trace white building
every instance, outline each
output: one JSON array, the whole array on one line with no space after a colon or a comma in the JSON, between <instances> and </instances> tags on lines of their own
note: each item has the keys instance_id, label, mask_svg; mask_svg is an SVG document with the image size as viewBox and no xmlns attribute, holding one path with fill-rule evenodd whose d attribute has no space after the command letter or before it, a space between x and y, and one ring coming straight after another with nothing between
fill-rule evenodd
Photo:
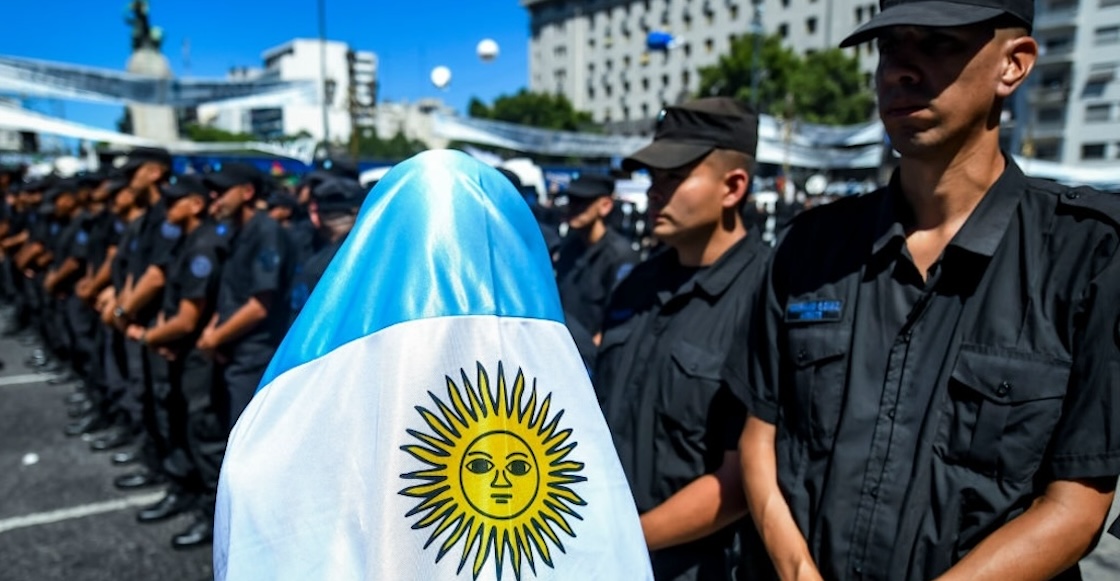
<instances>
[{"instance_id":1,"label":"white building","mask_svg":"<svg viewBox=\"0 0 1120 581\"><path fill-rule=\"evenodd\" d=\"M733 38L752 32L756 6L749 0L520 0L530 14L530 86L533 91L563 93L577 109L591 112L594 121L637 132L650 130L650 121L664 105L676 103L699 91L699 69L716 63L720 55L727 53ZM763 32L780 34L790 48L799 53L835 47L845 36L876 13L879 4L872 0L762 0L758 6ZM872 43L846 50L858 56L869 86L878 60ZM647 47L647 38L650 32L670 33L675 39L675 48L654 51Z\"/></svg>"},{"instance_id":2,"label":"white building","mask_svg":"<svg viewBox=\"0 0 1120 581\"><path fill-rule=\"evenodd\" d=\"M420 141L430 148L444 148L449 144L448 140L435 134L433 123L433 115L456 116L455 110L438 99L422 99L414 103L403 102L381 102L374 112L372 128L381 139L390 139L399 133L408 139Z\"/></svg>"},{"instance_id":3,"label":"white building","mask_svg":"<svg viewBox=\"0 0 1120 581\"><path fill-rule=\"evenodd\" d=\"M1120 157L1120 83L1116 80L1120 65L1120 0L1037 0L1034 36L1039 42L1041 54L1027 86L1016 105L1016 140L1023 155L1070 164L1114 165Z\"/></svg>"},{"instance_id":4,"label":"white building","mask_svg":"<svg viewBox=\"0 0 1120 581\"><path fill-rule=\"evenodd\" d=\"M346 43L334 41L321 42L316 39L296 39L262 53L263 68L234 68L228 75L228 79L269 79L312 82L316 88L315 99L278 105L253 106L250 99L240 99L232 103L215 103L198 106L199 122L233 132L252 134L264 140L306 132L319 141L328 135L332 142L348 142L354 126L372 126L372 109L376 100L377 84L377 58L372 52L353 51ZM327 128L324 130L323 99L327 102Z\"/></svg>"}]
</instances>

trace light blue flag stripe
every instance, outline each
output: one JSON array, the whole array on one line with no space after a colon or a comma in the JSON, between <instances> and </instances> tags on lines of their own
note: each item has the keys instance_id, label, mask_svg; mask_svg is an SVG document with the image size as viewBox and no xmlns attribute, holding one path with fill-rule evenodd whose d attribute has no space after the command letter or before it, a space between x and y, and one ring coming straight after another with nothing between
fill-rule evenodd
<instances>
[{"instance_id":1,"label":"light blue flag stripe","mask_svg":"<svg viewBox=\"0 0 1120 581\"><path fill-rule=\"evenodd\" d=\"M347 343L404 321L437 317L490 315L564 321L550 261L540 229L522 197L502 174L459 151L426 151L392 168L370 193L351 233L324 274L264 374L258 391L288 370L318 358ZM495 242L519 239L524 243L499 246Z\"/></svg>"}]
</instances>

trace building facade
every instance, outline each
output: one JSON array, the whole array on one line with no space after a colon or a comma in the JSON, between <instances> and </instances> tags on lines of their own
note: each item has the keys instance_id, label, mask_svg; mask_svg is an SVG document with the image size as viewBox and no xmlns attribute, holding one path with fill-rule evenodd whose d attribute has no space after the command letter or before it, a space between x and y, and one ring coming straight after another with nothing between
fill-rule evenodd
<instances>
[{"instance_id":1,"label":"building facade","mask_svg":"<svg viewBox=\"0 0 1120 581\"><path fill-rule=\"evenodd\" d=\"M1016 103L1015 126L1017 149L1027 156L1070 164L1115 165L1120 157L1120 82L1116 79L1120 68L1120 0L1037 0L1034 35L1040 46L1040 56L1030 79Z\"/></svg>"},{"instance_id":2,"label":"building facade","mask_svg":"<svg viewBox=\"0 0 1120 581\"><path fill-rule=\"evenodd\" d=\"M236 100L232 102L206 104L198 107L197 118L200 123L237 133L249 133L260 139L271 139L305 133L319 141L329 137L330 142L343 143L349 141L355 127L373 127L373 106L377 95L377 58L372 52L356 51L343 42L329 41L322 43L316 39L296 39L262 53L263 68L233 68L228 75L229 80L264 80L307 81L315 84L314 98L294 102L254 104L252 98ZM323 101L327 103L326 128L324 124Z\"/></svg>"},{"instance_id":3,"label":"building facade","mask_svg":"<svg viewBox=\"0 0 1120 581\"><path fill-rule=\"evenodd\" d=\"M530 88L535 91L564 94L577 109L590 112L594 120L625 133L643 133L651 130L651 121L663 106L680 102L697 93L700 83L699 68L716 64L721 55L728 53L732 40L760 28L766 34L779 34L789 47L800 54L834 47L849 33L876 13L879 3L871 0L746 0L520 0L530 14ZM877 60L873 42L846 50L859 57L866 81L870 84ZM673 41L664 48L651 48L650 33L671 35Z\"/></svg>"}]
</instances>

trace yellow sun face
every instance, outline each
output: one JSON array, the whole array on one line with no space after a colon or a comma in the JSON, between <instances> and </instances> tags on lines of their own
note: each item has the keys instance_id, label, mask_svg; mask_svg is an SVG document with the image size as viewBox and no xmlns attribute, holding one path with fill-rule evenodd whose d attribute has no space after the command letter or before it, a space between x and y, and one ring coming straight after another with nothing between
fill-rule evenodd
<instances>
[{"instance_id":1,"label":"yellow sun face","mask_svg":"<svg viewBox=\"0 0 1120 581\"><path fill-rule=\"evenodd\" d=\"M422 469L402 475L402 479L422 481L399 491L402 495L422 499L406 516L423 515L411 528L416 529L433 527L425 548L445 534L436 557L437 562L461 542L459 573L470 559L472 575L477 578L492 554L499 579L507 553L517 580L526 561L535 574L537 556L549 567L553 566L552 547L564 551L557 529L575 538L567 517L581 519L573 507L587 504L570 486L587 480L579 474L584 464L567 459L577 443L567 443L572 431L558 429L561 412L549 417L551 395L539 402L535 382L526 398L524 373L518 370L511 389L507 388L502 363L498 363L497 390L492 390L486 370L479 363L475 386L461 369L463 389L447 376L447 402L430 393L438 414L418 406L417 410L432 434L408 429L408 433L423 444L404 445L401 449L426 466Z\"/></svg>"}]
</instances>

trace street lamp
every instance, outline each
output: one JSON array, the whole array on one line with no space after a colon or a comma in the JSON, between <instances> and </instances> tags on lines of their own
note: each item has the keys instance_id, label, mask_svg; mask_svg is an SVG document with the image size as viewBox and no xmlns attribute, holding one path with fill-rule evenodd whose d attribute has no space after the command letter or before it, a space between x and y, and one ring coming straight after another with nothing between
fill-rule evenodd
<instances>
[{"instance_id":1,"label":"street lamp","mask_svg":"<svg viewBox=\"0 0 1120 581\"><path fill-rule=\"evenodd\" d=\"M333 97L333 90L328 85L326 69L326 30L325 7L325 0L318 0L318 15L320 50L320 69L322 97L321 104L321 108L323 131L323 143L329 154L330 135L329 120L329 114L328 110L331 97Z\"/></svg>"}]
</instances>

